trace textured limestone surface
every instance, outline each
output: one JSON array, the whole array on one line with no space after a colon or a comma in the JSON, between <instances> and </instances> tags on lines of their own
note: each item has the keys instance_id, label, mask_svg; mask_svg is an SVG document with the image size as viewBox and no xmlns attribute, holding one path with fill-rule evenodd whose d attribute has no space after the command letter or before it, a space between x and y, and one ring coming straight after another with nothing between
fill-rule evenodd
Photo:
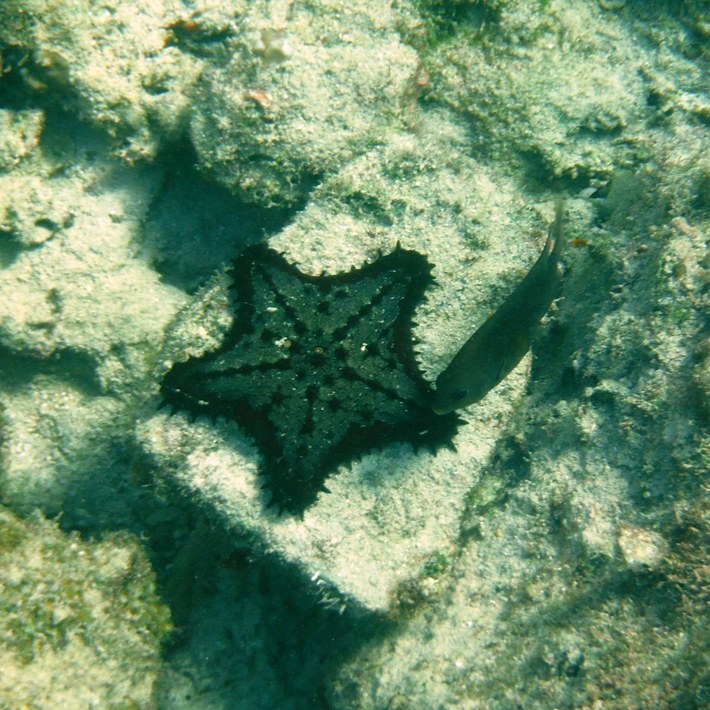
<instances>
[{"instance_id":1,"label":"textured limestone surface","mask_svg":"<svg viewBox=\"0 0 710 710\"><path fill-rule=\"evenodd\" d=\"M156 175L147 170L127 169L109 159L106 140L84 129L72 135L59 122L46 127L43 115L36 112L6 113L8 130L3 136L8 171L0 172L0 233L2 237L2 267L0 277L0 347L3 353L2 384L2 465L0 489L4 501L25 512L37 506L57 515L71 496L93 487L93 499L111 500L111 491L125 476L126 446L135 407L144 397L141 386L152 371L165 326L185 297L176 289L161 283L159 275L138 257L134 239L155 187Z\"/></svg>"},{"instance_id":2,"label":"textured limestone surface","mask_svg":"<svg viewBox=\"0 0 710 710\"><path fill-rule=\"evenodd\" d=\"M22 708L27 697L58 696L66 707L96 706L112 691L134 706L165 708L266 708L705 707L710 693L707 683L707 576L710 365L707 243L710 224L708 3L641 3L628 0L421 0L385 5L381 2L200 0L133 4L109 0L7 0L0 4L0 500L15 516L37 508L88 537L82 541L46 523L12 521L5 527L43 538L8 537L27 561L36 549L85 552L64 589L74 601L57 604L56 568L14 569L10 619L41 653L14 668L5 705ZM528 360L480 404L467 410L453 451L425 452L391 444L338 471L302 521L266 511L257 473L260 455L236 426L157 411L159 382L172 362L216 346L231 321L222 267L247 245L263 239L308 273L349 269L401 245L428 255L437 283L417 312L420 367L432 381L471 332L517 284L540 250L555 194L567 198L564 295L545 319ZM146 551L180 629L158 662L159 629L142 636L141 659L114 656L86 639L85 601L93 621L121 609L130 639L158 604L144 565Z\"/></svg>"},{"instance_id":3,"label":"textured limestone surface","mask_svg":"<svg viewBox=\"0 0 710 710\"><path fill-rule=\"evenodd\" d=\"M497 438L500 424L509 417L524 386L529 364L529 359L468 421L454 440L457 452L443 448L434 454L396 443L339 469L327 482L330 493L320 495L316 504L306 509L303 520L265 507L268 498L260 489L258 453L232 424L161 413L139 426L139 437L151 460L191 498L208 503L232 531L259 547L299 566L334 604L355 604L371 611L385 612L397 602L398 587L406 581L413 583L433 557L455 545L466 492L476 482ZM467 336L471 320L481 322L496 302L496 289L513 288L541 247L551 205L544 205L540 215L524 204L506 182L443 143L456 129L438 119L438 136L422 142L403 135L384 150L367 154L320 187L313 202L272 244L310 273L343 271L399 244L426 253L435 266L434 274L461 274L461 283L432 289L427 302L417 311L421 358L430 374L443 356L433 351L436 335L445 355L453 352ZM210 330L211 318L216 341L230 310L222 283L203 293L204 305L180 317L179 333L168 344L166 356L182 358L181 343L193 349ZM347 230L349 248L338 253L327 247L334 231ZM361 216L359 204L350 204L351 194L372 202L375 219ZM512 254L506 237L535 224L538 230L531 229ZM383 220L396 209L391 226L373 234L377 219ZM396 169L400 172L394 186L378 177ZM479 225L467 232L460 214L469 214ZM427 156L434 153L452 165L449 172ZM419 209L423 196L439 205L438 210ZM399 199L396 208L390 204L388 196L394 188ZM510 267L501 274L505 250ZM476 269L466 266L475 259Z\"/></svg>"},{"instance_id":4,"label":"textured limestone surface","mask_svg":"<svg viewBox=\"0 0 710 710\"><path fill-rule=\"evenodd\" d=\"M28 92L42 98L60 97L58 109L75 110L110 136L115 153L128 161L154 156L161 143L177 136L184 127L190 105L189 90L199 76L200 66L199 59L178 49L172 41L171 24L178 19L173 13L179 5L162 0L150 0L137 6L114 0L105 2L53 0L8 0L0 5L0 41L3 45L4 72L13 80L21 81Z\"/></svg>"},{"instance_id":5,"label":"textured limestone surface","mask_svg":"<svg viewBox=\"0 0 710 710\"><path fill-rule=\"evenodd\" d=\"M607 176L621 163L637 159L643 152L648 138L643 126L650 115L642 73L628 69L639 57L642 41L616 14L606 12L596 3L549 3L549 12L540 12L538 2L500 3L485 21L473 22L447 36L430 52L431 96L469 117L476 127L473 141L502 161L513 161L530 170L537 161L554 175L587 180Z\"/></svg>"},{"instance_id":6,"label":"textured limestone surface","mask_svg":"<svg viewBox=\"0 0 710 710\"><path fill-rule=\"evenodd\" d=\"M414 118L414 101L417 91L418 54L403 41L397 30L398 21L407 8L375 2L353 4L321 0L307 5L259 1L248 3L234 23L235 38L228 61L216 63L204 72L191 123L191 136L202 167L215 178L249 200L264 205L301 202L322 177L338 169L366 147L384 143L389 132Z\"/></svg>"},{"instance_id":7,"label":"textured limestone surface","mask_svg":"<svg viewBox=\"0 0 710 710\"><path fill-rule=\"evenodd\" d=\"M640 201L636 190L606 220L587 232L586 259L576 261L568 276L554 351L541 356L538 384L507 423L481 483L471 490L468 507L461 520L461 545L444 570L433 570L413 604L415 611L393 639L371 641L341 670L331 700L336 707L447 707L603 705L622 708L632 700L638 707L702 705L708 693L703 669L708 640L707 622L698 616L707 599L707 577L701 568L706 555L708 511L705 478L710 456L707 422L707 207L696 212L687 201L708 169L703 157L687 171L675 162L701 144L690 141L675 145L668 176L654 175L655 185ZM564 377L551 378L556 368Z\"/></svg>"}]
</instances>

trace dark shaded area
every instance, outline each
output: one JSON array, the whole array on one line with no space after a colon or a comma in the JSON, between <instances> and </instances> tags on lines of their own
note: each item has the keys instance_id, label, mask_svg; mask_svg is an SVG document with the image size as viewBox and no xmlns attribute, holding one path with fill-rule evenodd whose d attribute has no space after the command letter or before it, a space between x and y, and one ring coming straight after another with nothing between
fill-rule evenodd
<instances>
[{"instance_id":1,"label":"dark shaded area","mask_svg":"<svg viewBox=\"0 0 710 710\"><path fill-rule=\"evenodd\" d=\"M279 232L303 205L298 205L288 208L265 208L246 203L233 195L224 187L205 178L198 168L196 154L190 142L186 139L174 144L161 153L157 164L163 175L162 186L150 207L144 225L143 239L140 247L145 256L166 282L184 290L192 292L245 246L263 240L267 235Z\"/></svg>"},{"instance_id":2,"label":"dark shaded area","mask_svg":"<svg viewBox=\"0 0 710 710\"><path fill-rule=\"evenodd\" d=\"M365 644L392 632L392 623L363 613L335 599L289 565L272 556L260 556L244 541L235 543L235 535L215 521L214 516L179 498L161 521L156 516L147 546L158 574L162 595L170 603L176 630L164 653L176 670L192 677L197 668L196 693L204 692L222 707L254 707L277 708L273 700L287 698L295 709L326 710L328 686L336 669ZM169 677L158 690L159 707L168 707Z\"/></svg>"},{"instance_id":3,"label":"dark shaded area","mask_svg":"<svg viewBox=\"0 0 710 710\"><path fill-rule=\"evenodd\" d=\"M314 592L313 584L310 580L296 577L293 571L274 564L264 568L259 589L264 598L279 612L265 615L265 626L269 634L268 655L288 695L298 699L298 704L306 710L310 708L328 709L327 693L334 674L350 656L363 646L392 632L393 623L380 618L365 615L344 606L344 611L325 608Z\"/></svg>"},{"instance_id":4,"label":"dark shaded area","mask_svg":"<svg viewBox=\"0 0 710 710\"><path fill-rule=\"evenodd\" d=\"M0 108L19 110L38 108L63 112L69 111L75 99L75 94L69 83L69 66L67 60L58 53L46 50L38 52L16 44L0 44Z\"/></svg>"},{"instance_id":5,"label":"dark shaded area","mask_svg":"<svg viewBox=\"0 0 710 710\"><path fill-rule=\"evenodd\" d=\"M0 229L0 268L4 269L12 265L25 249L20 243L16 241L15 236L11 231Z\"/></svg>"},{"instance_id":6,"label":"dark shaded area","mask_svg":"<svg viewBox=\"0 0 710 710\"><path fill-rule=\"evenodd\" d=\"M611 569L599 560L585 568L569 569L569 577L576 579L581 591L572 593L561 602L535 605L535 612L530 614L530 599L522 592L509 600L505 615L516 633L505 639L505 656L511 660L511 673L528 681L527 701L546 706L550 699L545 689L545 681L554 677L566 679L568 698L560 707L577 707L580 703L609 702L615 707L624 700L636 685L648 682L643 676L643 658L635 655L634 642L604 626L605 609L613 608L623 600L634 607L634 613L646 623L639 629L652 641L660 628L674 628L682 614L682 596L679 589L662 574L654 572L641 573ZM699 708L698 700L703 694L704 661L702 632L687 631L687 647L682 652L683 666L669 668L668 683L664 690L664 707ZM570 645L555 645L552 640L558 638L558 633L579 623L587 626L594 617L600 621L599 635L580 638ZM478 688L478 692L488 695L487 688ZM495 679L490 690L495 688Z\"/></svg>"},{"instance_id":7,"label":"dark shaded area","mask_svg":"<svg viewBox=\"0 0 710 710\"><path fill-rule=\"evenodd\" d=\"M218 23L208 16L203 17L197 14L190 19L178 20L168 26L169 33L167 42L168 46L174 46L184 52L203 58L218 58L228 56L226 45L237 36L232 26Z\"/></svg>"},{"instance_id":8,"label":"dark shaded area","mask_svg":"<svg viewBox=\"0 0 710 710\"><path fill-rule=\"evenodd\" d=\"M17 353L0 345L0 378L3 384L3 388L10 392L19 391L28 386L37 375L41 374L63 380L76 389L88 396L99 396L102 391L93 360L87 354L69 349L60 350L48 357L32 357L28 355Z\"/></svg>"},{"instance_id":9,"label":"dark shaded area","mask_svg":"<svg viewBox=\"0 0 710 710\"><path fill-rule=\"evenodd\" d=\"M492 3L487 3L480 0L466 0L455 2L448 0L419 0L416 4L422 17L425 18L427 31L425 43L433 47L465 28L469 31L481 30L490 24L494 27L500 22L500 11L498 7L492 7ZM410 43L414 46L422 43L421 39L409 38Z\"/></svg>"}]
</instances>

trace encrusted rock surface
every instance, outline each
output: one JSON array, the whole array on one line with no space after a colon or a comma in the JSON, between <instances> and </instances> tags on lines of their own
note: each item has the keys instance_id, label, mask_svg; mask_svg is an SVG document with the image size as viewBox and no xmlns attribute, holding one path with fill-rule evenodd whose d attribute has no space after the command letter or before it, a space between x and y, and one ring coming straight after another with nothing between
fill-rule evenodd
<instances>
[{"instance_id":1,"label":"encrusted rock surface","mask_svg":"<svg viewBox=\"0 0 710 710\"><path fill-rule=\"evenodd\" d=\"M591 0L419 0L386 7L381 2L197 0L193 3L8 0L0 6L0 500L10 511L4 519L36 548L85 553L75 571L94 584L76 591L83 607L55 603L37 585L13 586L14 618L32 630L28 604L48 613L40 636L67 643L19 664L4 704L20 708L28 697L56 696L75 708L103 702L118 668L125 678L111 692L139 707L232 708L700 707L707 705L707 520L703 478L710 464L707 234L710 230L709 106L706 2L640 3ZM394 445L367 454L329 479L330 490L299 519L267 511L257 475L258 453L236 426L157 411L159 382L173 361L215 347L231 320L222 267L247 244L263 239L308 273L344 271L401 245L428 255L437 283L417 312L420 363L432 381L471 332L517 283L539 251L555 194L567 197L564 293L539 330L531 357L466 417L452 450L431 453ZM140 592L125 634L139 634L140 659L96 654L74 612L81 607L94 619L135 589ZM160 606L138 538L148 553L182 633L159 662L162 621L145 637L137 620ZM36 508L102 543L79 540L40 519L17 520ZM82 662L92 670L62 695ZM103 575L107 554L120 571Z\"/></svg>"},{"instance_id":2,"label":"encrusted rock surface","mask_svg":"<svg viewBox=\"0 0 710 710\"><path fill-rule=\"evenodd\" d=\"M86 542L76 534L65 534L53 523L36 514L23 522L2 506L0 513L0 657L3 671L0 677L0 705L7 708L40 707L47 709L73 707L152 707L156 679L161 669L160 644L171 629L169 610L156 594L154 573L136 538L126 533L110 534L100 542Z\"/></svg>"}]
</instances>

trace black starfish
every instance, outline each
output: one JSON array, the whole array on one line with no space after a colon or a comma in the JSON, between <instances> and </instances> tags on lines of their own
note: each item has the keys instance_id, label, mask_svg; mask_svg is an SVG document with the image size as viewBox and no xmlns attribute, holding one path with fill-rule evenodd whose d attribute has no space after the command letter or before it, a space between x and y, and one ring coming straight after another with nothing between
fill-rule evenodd
<instances>
[{"instance_id":1,"label":"black starfish","mask_svg":"<svg viewBox=\"0 0 710 710\"><path fill-rule=\"evenodd\" d=\"M430 264L422 254L400 248L357 270L334 275L308 276L275 252L261 245L249 249L236 260L231 273L235 298L235 321L217 351L173 365L162 385L164 401L197 414L204 413L233 420L253 437L263 456L262 472L276 506L300 515L316 498L331 470L372 448L397 440L434 448L450 443L460 421L455 413L437 417L431 410L432 389L419 370L414 355L411 333L413 310L432 281Z\"/></svg>"}]
</instances>

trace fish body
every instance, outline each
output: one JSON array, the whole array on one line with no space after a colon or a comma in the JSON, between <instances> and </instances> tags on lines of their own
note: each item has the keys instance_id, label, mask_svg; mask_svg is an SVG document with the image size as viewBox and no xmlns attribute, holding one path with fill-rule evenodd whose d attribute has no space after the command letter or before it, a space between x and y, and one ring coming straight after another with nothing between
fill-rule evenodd
<instances>
[{"instance_id":1,"label":"fish body","mask_svg":"<svg viewBox=\"0 0 710 710\"><path fill-rule=\"evenodd\" d=\"M438 376L432 406L433 411L438 414L445 414L479 401L511 372L529 350L533 333L557 293L561 276L559 259L563 244L562 222L563 214L563 201L558 199L555 205L555 218L549 229L547 240L540 256L518 287L512 292L494 314L489 317L461 348L443 372Z\"/></svg>"}]
</instances>

